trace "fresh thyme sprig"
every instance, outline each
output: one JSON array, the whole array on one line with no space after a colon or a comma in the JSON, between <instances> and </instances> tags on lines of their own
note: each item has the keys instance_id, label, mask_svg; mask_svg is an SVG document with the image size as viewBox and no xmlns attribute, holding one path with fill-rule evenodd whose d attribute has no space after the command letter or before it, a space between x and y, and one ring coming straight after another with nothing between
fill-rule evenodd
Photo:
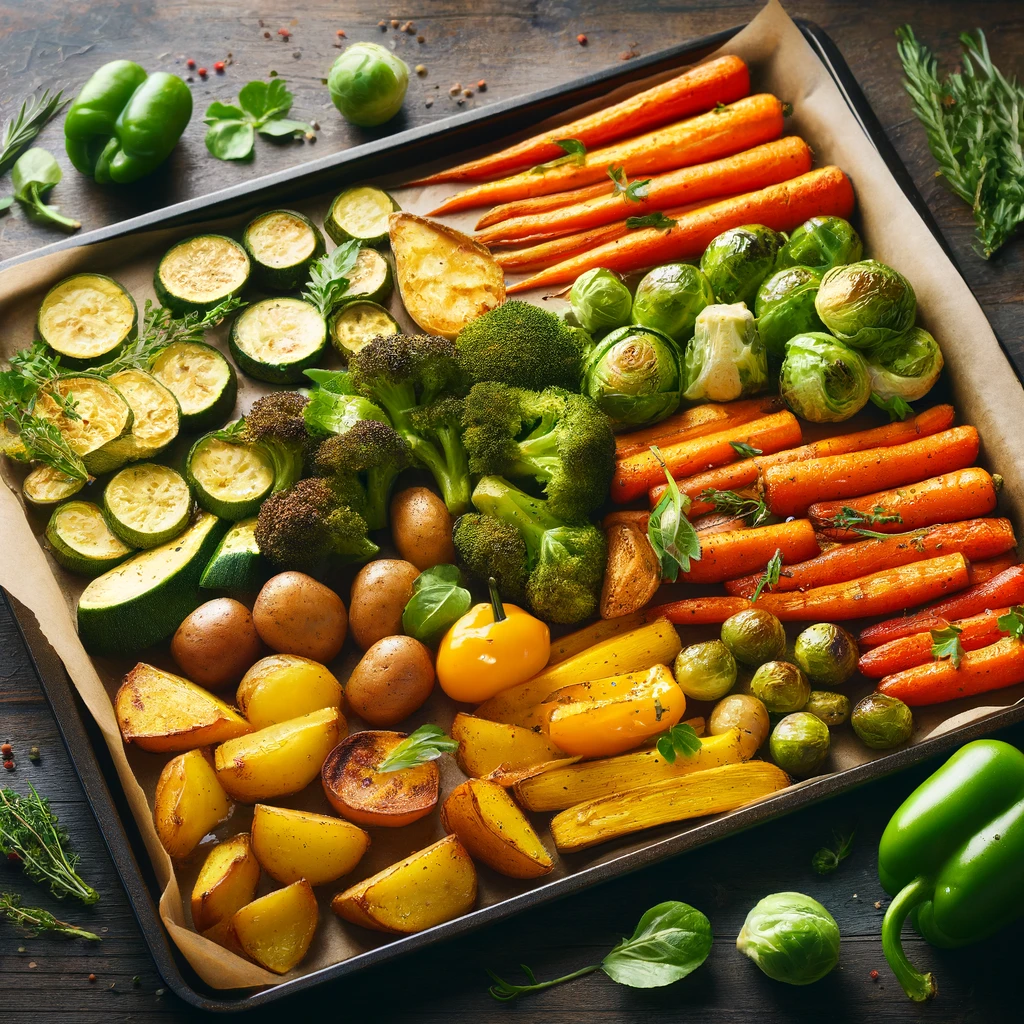
<instances>
[{"instance_id":1,"label":"fresh thyme sprig","mask_svg":"<svg viewBox=\"0 0 1024 1024\"><path fill-rule=\"evenodd\" d=\"M752 603L758 600L765 589L771 591L779 582L780 578L783 574L783 556L780 548L774 554L769 560L765 571L760 578L750 599Z\"/></svg>"},{"instance_id":2,"label":"fresh thyme sprig","mask_svg":"<svg viewBox=\"0 0 1024 1024\"><path fill-rule=\"evenodd\" d=\"M63 98L63 90L53 94L47 89L38 97L31 97L23 102L17 114L6 122L0 142L0 174L6 173L16 161L22 152L39 134L46 125L69 101Z\"/></svg>"},{"instance_id":3,"label":"fresh thyme sprig","mask_svg":"<svg viewBox=\"0 0 1024 1024\"><path fill-rule=\"evenodd\" d=\"M97 942L102 941L100 936L90 931L76 927L53 916L50 912L40 908L21 906L21 897L15 894L1 893L0 898L0 913L10 922L24 931L31 937L44 933L57 934L71 938L75 937Z\"/></svg>"},{"instance_id":4,"label":"fresh thyme sprig","mask_svg":"<svg viewBox=\"0 0 1024 1024\"><path fill-rule=\"evenodd\" d=\"M732 490L721 490L713 488L706 488L699 495L699 501L713 504L717 511L738 518L744 518L750 527L756 527L764 524L771 514L764 501L756 497L746 497Z\"/></svg>"},{"instance_id":5,"label":"fresh thyme sprig","mask_svg":"<svg viewBox=\"0 0 1024 1024\"><path fill-rule=\"evenodd\" d=\"M863 537L881 539L889 539L893 534L874 531L864 527L872 525L882 525L892 523L903 524L903 517L898 513L889 514L883 506L877 504L871 512L865 513L848 506L843 506L840 511L823 524L836 529L846 529Z\"/></svg>"}]
</instances>

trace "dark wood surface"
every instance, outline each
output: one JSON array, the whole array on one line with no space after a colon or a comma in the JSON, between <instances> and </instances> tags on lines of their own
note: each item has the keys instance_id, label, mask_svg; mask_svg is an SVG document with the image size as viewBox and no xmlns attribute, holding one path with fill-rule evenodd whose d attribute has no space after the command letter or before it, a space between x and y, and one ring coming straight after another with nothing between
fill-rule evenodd
<instances>
[{"instance_id":1,"label":"dark wood surface","mask_svg":"<svg viewBox=\"0 0 1024 1024\"><path fill-rule=\"evenodd\" d=\"M290 1013L336 1019L369 1014L376 1021L473 1021L512 1018L532 1024L697 1019L718 1022L802 1020L988 1022L1020 1020L1016 991L1019 944L1012 933L960 951L937 951L908 935L912 959L938 973L940 997L924 1007L909 1004L887 970L878 939L883 894L874 869L878 838L891 812L934 764L874 785L713 846L288 1004L250 1019L269 1020ZM592 0L433 0L403 9L325 0L309 0L299 8L237 2L8 0L0 5L0 112L6 117L29 92L44 85L78 86L96 67L119 56L185 74L188 56L212 70L205 83L195 76L196 116L167 167L135 190L100 189L68 166L57 121L39 141L59 157L67 175L52 199L92 228L356 144L371 134L345 127L322 87L341 28L349 40L394 41L402 58L428 67L425 78L413 77L404 113L383 131L431 122L458 110L448 86L487 80L487 90L466 101L473 106L526 93L750 18L759 3ZM162 988L6 603L0 602L0 739L16 743L18 768L0 784L39 785L76 838L84 873L104 895L94 910L59 906L9 867L0 865L0 886L102 933L102 946L22 937L0 922L0 1015L11 1024L190 1021L198 1014ZM1015 2L802 0L788 9L825 27L840 48L938 220L1003 344L1017 357L1024 355L1024 242L1019 238L989 264L973 254L971 213L935 179L924 136L901 89L891 30L907 20L939 52L952 58L959 30L982 26L1000 66L1024 74L1024 5ZM717 939L710 959L693 977L667 989L644 992L623 989L598 974L503 1008L487 997L487 966L512 977L523 961L545 979L599 960L649 906L667 899L684 899L708 913ZM796 989L770 982L733 945L747 910L766 893L795 888L819 898L835 914L843 932L842 967L818 985ZM293 115L320 122L318 142L280 146L259 140L253 164L228 166L207 156L200 117L209 101L233 99L242 84L275 69L297 96ZM13 211L0 219L0 260L30 251L56 237ZM853 854L834 875L821 879L810 870L810 857L836 830L857 828ZM424 40L375 25L391 15L414 22ZM234 62L221 77L211 67L230 53ZM27 759L33 743L43 752L38 766ZM1023 743L1024 728L1005 737Z\"/></svg>"}]
</instances>

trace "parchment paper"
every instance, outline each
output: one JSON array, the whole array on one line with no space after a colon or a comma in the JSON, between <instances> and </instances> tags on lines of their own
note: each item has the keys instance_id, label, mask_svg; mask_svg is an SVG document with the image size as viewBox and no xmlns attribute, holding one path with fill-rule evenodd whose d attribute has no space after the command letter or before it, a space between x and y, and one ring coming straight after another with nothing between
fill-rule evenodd
<instances>
[{"instance_id":1,"label":"parchment paper","mask_svg":"<svg viewBox=\"0 0 1024 1024\"><path fill-rule=\"evenodd\" d=\"M771 91L795 107L787 130L802 135L814 149L817 164L836 163L850 175L857 195L859 223L868 253L902 270L917 291L921 322L938 337L946 357L947 377L961 422L975 423L984 439L984 464L1005 477L1000 514L1010 515L1019 529L1024 497L1024 447L1019 426L1024 420L1024 393L977 302L900 190L850 112L825 69L776 0L772 2L721 51L741 55L751 66L754 91ZM167 757L123 747L110 698L135 659L90 659L77 639L74 608L83 583L57 567L39 541L46 519L21 505L19 469L0 459L5 487L0 487L0 584L32 611L102 731L162 887L160 913L174 941L204 981L217 990L262 986L306 974L392 940L339 921L328 908L332 894L442 836L436 814L401 830L374 829L370 853L349 877L320 889L321 924L308 957L282 980L191 932L188 899L198 869L212 842L248 827L252 809L243 805L190 857L173 865L157 839L150 814L155 781ZM46 288L73 271L94 270L112 274L129 288L140 305L152 295L151 277L157 258L176 239L200 230L238 231L248 216L180 231L159 231L52 255L0 272L0 305L4 326L0 355L6 356L32 342L35 311ZM491 905L523 891L688 830L683 824L556 861L554 873L534 883L510 880L481 867L479 906ZM914 743L1001 710L1021 700L1024 686L918 713ZM873 759L847 730L839 730L828 767L835 772ZM456 188L437 186L424 190L393 189L403 208L424 213ZM411 721L410 728L429 720L448 727L455 710L445 697L436 695ZM275 802L306 809L329 810L316 782L301 794ZM303 199L293 205L319 220L332 194L348 183L340 177L332 193ZM442 799L463 778L449 758L442 765ZM241 376L238 414L264 389ZM651 79L611 93L590 107L616 101L653 83ZM143 653L143 659L173 669L165 647ZM471 231L476 211L447 221ZM848 688L854 701L872 688L864 679ZM349 654L332 668L344 679L355 657ZM95 484L80 496L97 501L101 489ZM560 303L535 293L526 297L556 307ZM461 154L439 158L436 167L464 158ZM557 119L562 124L589 108L583 107ZM425 173L430 167L408 168L404 177ZM701 638L697 631L686 631L684 643ZM347 578L332 582L347 596ZM350 732L362 727L358 719L350 719ZM396 298L393 313L404 319ZM223 336L209 339L224 348ZM537 816L542 830L547 816Z\"/></svg>"}]
</instances>

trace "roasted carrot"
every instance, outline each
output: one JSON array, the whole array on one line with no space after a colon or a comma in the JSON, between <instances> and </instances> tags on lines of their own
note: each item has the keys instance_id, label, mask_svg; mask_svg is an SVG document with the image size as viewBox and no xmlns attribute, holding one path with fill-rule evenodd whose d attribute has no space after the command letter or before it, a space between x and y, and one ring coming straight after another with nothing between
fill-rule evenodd
<instances>
[{"instance_id":1,"label":"roasted carrot","mask_svg":"<svg viewBox=\"0 0 1024 1024\"><path fill-rule=\"evenodd\" d=\"M509 287L507 293L515 293L572 281L587 269L602 267L625 273L671 261L697 259L715 236L727 229L749 223L764 224L778 231L790 231L811 217L821 215L849 216L855 204L851 182L838 167L827 166L762 190L714 203L678 218L676 224L667 230L656 228L640 229L551 267Z\"/></svg>"},{"instance_id":2,"label":"roasted carrot","mask_svg":"<svg viewBox=\"0 0 1024 1024\"><path fill-rule=\"evenodd\" d=\"M737 460L740 456L732 445L742 443L767 452L778 451L800 443L801 429L798 420L787 409L752 421L665 447L660 450L666 466L648 449L618 460L611 487L612 501L624 503L643 495L659 479L664 479L665 468L674 476L688 476L697 471Z\"/></svg>"},{"instance_id":3,"label":"roasted carrot","mask_svg":"<svg viewBox=\"0 0 1024 1024\"><path fill-rule=\"evenodd\" d=\"M531 216L603 196L612 195L614 191L613 183L609 180L580 188L496 205L480 217L475 225L476 231L515 217Z\"/></svg>"},{"instance_id":4,"label":"roasted carrot","mask_svg":"<svg viewBox=\"0 0 1024 1024\"><path fill-rule=\"evenodd\" d=\"M979 468L967 468L922 481L906 487L877 492L853 499L815 503L808 510L808 515L826 538L840 541L855 540L858 536L848 529L831 526L836 517L845 507L869 516L875 508L882 508L886 514L900 516L901 522L871 524L870 528L883 533L903 532L923 527L987 515L996 507L997 497L995 484L989 473Z\"/></svg>"},{"instance_id":5,"label":"roasted carrot","mask_svg":"<svg viewBox=\"0 0 1024 1024\"><path fill-rule=\"evenodd\" d=\"M811 150L798 136L788 136L725 158L682 168L652 177L643 196L638 202L627 202L619 194L604 195L546 212L507 219L476 234L476 239L484 244L515 243L536 235L558 236L586 230L622 219L625 215L634 216L754 191L794 178L809 171L812 165Z\"/></svg>"},{"instance_id":6,"label":"roasted carrot","mask_svg":"<svg viewBox=\"0 0 1024 1024\"><path fill-rule=\"evenodd\" d=\"M1015 552L1011 550L1004 554L991 558L979 561L970 561L968 577L970 587L985 583L999 575L1020 562ZM966 552L965 557L969 558Z\"/></svg>"},{"instance_id":7,"label":"roasted carrot","mask_svg":"<svg viewBox=\"0 0 1024 1024\"><path fill-rule=\"evenodd\" d=\"M957 669L948 659L916 666L885 677L878 685L879 692L899 699L913 707L935 704L1010 687L1024 681L1024 643L1014 637L1005 637L990 645L964 654Z\"/></svg>"},{"instance_id":8,"label":"roasted carrot","mask_svg":"<svg viewBox=\"0 0 1024 1024\"><path fill-rule=\"evenodd\" d=\"M759 94L740 99L729 105L587 153L582 164L567 163L549 167L539 173L531 170L495 181L470 187L448 198L431 213L436 215L572 189L605 180L610 166L619 166L628 178L658 173L727 156L779 137L783 130L783 104L771 94Z\"/></svg>"},{"instance_id":9,"label":"roasted carrot","mask_svg":"<svg viewBox=\"0 0 1024 1024\"><path fill-rule=\"evenodd\" d=\"M977 430L972 426L962 426L900 445L814 459L765 469L762 477L765 501L773 513L780 516L803 515L813 503L853 498L886 488L900 487L921 481L925 476L949 472L971 466L977 457L980 443Z\"/></svg>"},{"instance_id":10,"label":"roasted carrot","mask_svg":"<svg viewBox=\"0 0 1024 1024\"><path fill-rule=\"evenodd\" d=\"M748 94L750 89L749 72L744 62L736 56L727 55L690 69L675 77L618 103L535 136L490 155L470 161L411 183L416 186L455 181L486 181L562 157L566 154L553 140L573 138L591 148L714 108L717 104L733 102Z\"/></svg>"},{"instance_id":11,"label":"roasted carrot","mask_svg":"<svg viewBox=\"0 0 1024 1024\"><path fill-rule=\"evenodd\" d=\"M745 598L716 596L685 599L656 606L646 610L657 617L664 617L676 625L710 625L721 624L733 615L752 607L751 602Z\"/></svg>"},{"instance_id":12,"label":"roasted carrot","mask_svg":"<svg viewBox=\"0 0 1024 1024\"><path fill-rule=\"evenodd\" d=\"M990 562L973 560L994 560L995 556L1011 551L1017 543L1010 520L980 518L879 539L873 538L838 546L798 564L784 563L784 572L773 589L775 593L799 590L845 581L886 569L946 554L959 552L968 560L970 572L969 584L974 585L977 565L988 566ZM749 597L754 591L760 578L760 573L727 582L724 589L730 594Z\"/></svg>"},{"instance_id":13,"label":"roasted carrot","mask_svg":"<svg viewBox=\"0 0 1024 1024\"><path fill-rule=\"evenodd\" d=\"M784 560L802 559L820 551L813 528L807 519L786 522L713 534L708 540L701 540L701 560L691 562L691 569L679 577L682 581L698 584L718 583L757 568L763 572L768 561L777 551L781 551Z\"/></svg>"}]
</instances>

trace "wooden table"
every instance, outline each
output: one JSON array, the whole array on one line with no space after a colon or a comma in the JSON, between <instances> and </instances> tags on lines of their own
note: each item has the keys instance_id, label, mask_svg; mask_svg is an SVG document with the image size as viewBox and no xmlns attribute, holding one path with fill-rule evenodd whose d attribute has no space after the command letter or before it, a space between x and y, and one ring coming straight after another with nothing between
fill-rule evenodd
<instances>
[{"instance_id":1,"label":"wooden table","mask_svg":"<svg viewBox=\"0 0 1024 1024\"><path fill-rule=\"evenodd\" d=\"M986 1022L1019 1020L1017 942L1010 935L959 951L938 951L907 935L913 961L936 970L941 994L934 1003L919 1007L906 1001L884 963L878 937L883 897L874 866L879 834L892 811L932 764L410 959L250 1019L277 1020L281 1014L370 1015L376 1022L516 1020L527 1024L700 1020L715 1022L812 1020ZM432 122L459 109L448 88L456 82L473 88L472 107L520 95L750 18L758 2L574 0L532 2L436 0L405 10L311 0L300 7L166 0L160 4L91 0L87 4L21 0L0 7L0 110L7 117L27 93L45 84L76 88L98 65L121 56L187 75L190 56L211 70L205 81L193 74L197 113L167 168L134 189L100 189L73 172L64 157L58 121L38 141L59 156L67 175L51 199L91 228L232 184L374 136L346 127L334 111L322 83L341 39L392 42L410 65L425 64L426 74L412 79L404 113L380 132ZM83 873L104 895L94 911L56 905L15 870L1 867L0 886L102 933L102 946L21 937L0 923L0 1016L10 1024L186 1021L198 1016L164 989L149 957L6 604L0 601L0 733L18 746L18 770L9 781L21 790L31 780L47 795L77 841ZM1004 345L1018 359L1024 356L1024 240L1017 239L991 264L973 254L970 212L937 181L924 136L900 87L892 29L908 20L939 53L952 57L958 31L982 25L1000 66L1023 73L1024 19L1013 0L966 4L953 0L802 0L789 11L822 24L842 50L887 131L926 197ZM686 900L708 913L717 938L710 959L694 976L671 988L644 992L620 988L599 974L502 1008L487 997L485 967L515 978L517 964L527 962L543 980L598 961L650 905L668 899ZM842 967L816 986L796 989L770 982L733 945L747 910L765 894L784 889L800 889L828 905L843 932ZM253 164L230 165L212 160L203 148L201 115L210 100L232 100L241 84L274 70L287 80L295 96L294 115L321 123L317 143L277 145L259 140ZM55 238L14 211L0 219L0 260L28 252ZM835 874L821 879L810 871L810 856L837 831L857 828L853 853ZM414 35L376 27L393 13L417 27ZM234 60L221 77L211 67L220 58ZM38 766L26 758L33 743L43 752ZM1005 738L1024 743L1024 727Z\"/></svg>"}]
</instances>

